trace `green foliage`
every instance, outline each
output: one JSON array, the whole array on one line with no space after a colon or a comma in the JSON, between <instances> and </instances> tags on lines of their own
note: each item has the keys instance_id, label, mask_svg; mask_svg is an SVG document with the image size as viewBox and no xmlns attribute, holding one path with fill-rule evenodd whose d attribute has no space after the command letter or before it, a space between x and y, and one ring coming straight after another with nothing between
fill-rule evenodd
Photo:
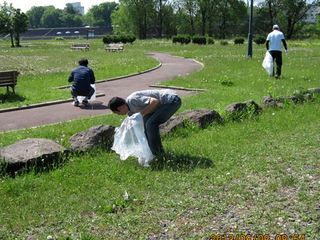
<instances>
[{"instance_id":1,"label":"green foliage","mask_svg":"<svg viewBox=\"0 0 320 240\"><path fill-rule=\"evenodd\" d=\"M120 34L118 35L105 35L102 40L104 44L115 43L122 43L127 44L125 43L130 43L132 44L136 39L136 37L132 34Z\"/></svg>"},{"instance_id":2,"label":"green foliage","mask_svg":"<svg viewBox=\"0 0 320 240\"><path fill-rule=\"evenodd\" d=\"M94 5L94 6L90 8L87 14L88 24L91 26L110 26L112 25L111 18L112 13L117 9L118 5L118 3L114 2L105 2L98 5Z\"/></svg>"},{"instance_id":3,"label":"green foliage","mask_svg":"<svg viewBox=\"0 0 320 240\"><path fill-rule=\"evenodd\" d=\"M172 37L172 42L174 43L189 44L191 41L191 36L189 35L177 35Z\"/></svg>"},{"instance_id":4,"label":"green foliage","mask_svg":"<svg viewBox=\"0 0 320 240\"><path fill-rule=\"evenodd\" d=\"M220 40L220 45L224 46L228 45L228 41L222 40L221 42Z\"/></svg>"},{"instance_id":5,"label":"green foliage","mask_svg":"<svg viewBox=\"0 0 320 240\"><path fill-rule=\"evenodd\" d=\"M265 44L266 40L266 37L261 36L257 36L254 38L254 42L258 45Z\"/></svg>"},{"instance_id":6,"label":"green foliage","mask_svg":"<svg viewBox=\"0 0 320 240\"><path fill-rule=\"evenodd\" d=\"M243 38L235 38L234 40L234 44L238 44L239 45L244 44L245 39Z\"/></svg>"},{"instance_id":7,"label":"green foliage","mask_svg":"<svg viewBox=\"0 0 320 240\"><path fill-rule=\"evenodd\" d=\"M208 37L207 41L209 45L210 44L211 45L215 43L214 39L212 37Z\"/></svg>"},{"instance_id":8,"label":"green foliage","mask_svg":"<svg viewBox=\"0 0 320 240\"><path fill-rule=\"evenodd\" d=\"M27 31L28 25L28 17L19 9L17 9L13 8L12 4L8 5L5 1L3 6L0 5L0 34L9 34L11 39L11 47L21 47L20 44L20 34L26 31Z\"/></svg>"},{"instance_id":9,"label":"green foliage","mask_svg":"<svg viewBox=\"0 0 320 240\"><path fill-rule=\"evenodd\" d=\"M207 38L204 36L193 36L192 39L192 43L197 44L203 45L207 44Z\"/></svg>"}]
</instances>

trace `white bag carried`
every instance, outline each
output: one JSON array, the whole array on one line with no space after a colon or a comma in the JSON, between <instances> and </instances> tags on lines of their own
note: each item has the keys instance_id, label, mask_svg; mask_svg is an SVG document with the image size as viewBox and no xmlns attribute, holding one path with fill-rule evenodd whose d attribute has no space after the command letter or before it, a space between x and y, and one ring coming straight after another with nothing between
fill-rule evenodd
<instances>
[{"instance_id":1,"label":"white bag carried","mask_svg":"<svg viewBox=\"0 0 320 240\"><path fill-rule=\"evenodd\" d=\"M90 101L95 101L96 99L96 89L95 84L91 84L90 86L94 89L94 93L93 94L89 100ZM81 102L85 99L85 96L77 96L78 101Z\"/></svg>"},{"instance_id":2,"label":"white bag carried","mask_svg":"<svg viewBox=\"0 0 320 240\"><path fill-rule=\"evenodd\" d=\"M274 68L273 63L273 59L270 53L268 52L270 51L266 51L266 53L262 64L263 68L267 71L268 75L271 76L273 75Z\"/></svg>"},{"instance_id":3,"label":"white bag carried","mask_svg":"<svg viewBox=\"0 0 320 240\"><path fill-rule=\"evenodd\" d=\"M113 145L111 149L115 151L119 155L121 160L126 160L129 156L133 156L138 158L139 164L145 167L148 167L150 162L154 157L150 149L146 138L144 129L143 118L140 113L136 113L131 116L126 118L122 123L120 127L116 128L114 137L114 141Z\"/></svg>"}]
</instances>

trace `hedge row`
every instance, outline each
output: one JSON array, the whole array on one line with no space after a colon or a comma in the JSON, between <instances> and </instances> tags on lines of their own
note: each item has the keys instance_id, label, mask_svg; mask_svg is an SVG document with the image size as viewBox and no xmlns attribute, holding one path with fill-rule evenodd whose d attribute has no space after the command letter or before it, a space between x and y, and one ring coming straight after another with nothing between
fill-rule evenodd
<instances>
[{"instance_id":1,"label":"hedge row","mask_svg":"<svg viewBox=\"0 0 320 240\"><path fill-rule=\"evenodd\" d=\"M131 34L125 35L126 34L122 34L120 35L105 35L103 38L103 42L104 44L117 43L122 43L127 44L125 43L130 43L132 44L136 39L136 37L135 36Z\"/></svg>"},{"instance_id":2,"label":"hedge row","mask_svg":"<svg viewBox=\"0 0 320 240\"><path fill-rule=\"evenodd\" d=\"M203 45L208 44L214 44L214 39L210 37L202 36L195 36L191 37L190 35L177 35L172 37L172 42L175 43L188 44L192 42L192 43L197 44Z\"/></svg>"},{"instance_id":3,"label":"hedge row","mask_svg":"<svg viewBox=\"0 0 320 240\"><path fill-rule=\"evenodd\" d=\"M204 36L195 36L191 37L190 35L177 35L172 37L172 42L174 43L187 44L191 43L203 45L208 44L214 44L215 42L213 38ZM264 44L266 40L267 39L263 36L257 36L253 41L257 44ZM242 38L239 37L234 39L234 44L244 44L245 40L246 39ZM222 40L221 42L222 45L226 45L227 44L223 44L227 41Z\"/></svg>"}]
</instances>

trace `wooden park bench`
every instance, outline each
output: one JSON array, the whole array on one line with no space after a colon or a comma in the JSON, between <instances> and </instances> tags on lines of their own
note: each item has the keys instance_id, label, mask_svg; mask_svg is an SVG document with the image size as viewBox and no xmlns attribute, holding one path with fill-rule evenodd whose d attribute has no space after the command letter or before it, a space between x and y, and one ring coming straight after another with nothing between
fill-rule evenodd
<instances>
[{"instance_id":1,"label":"wooden park bench","mask_svg":"<svg viewBox=\"0 0 320 240\"><path fill-rule=\"evenodd\" d=\"M107 44L105 50L109 52L112 51L112 52L117 51L123 51L124 47L124 44L122 43L109 43L111 44Z\"/></svg>"},{"instance_id":2,"label":"wooden park bench","mask_svg":"<svg viewBox=\"0 0 320 240\"><path fill-rule=\"evenodd\" d=\"M90 49L90 45L86 43L85 44L81 43L83 44L79 43L75 43L71 45L71 49L74 50L85 50L85 51Z\"/></svg>"},{"instance_id":3,"label":"wooden park bench","mask_svg":"<svg viewBox=\"0 0 320 240\"><path fill-rule=\"evenodd\" d=\"M19 72L17 71L2 71L4 72L0 72L0 87L7 87L7 94L9 91L9 87L11 87L13 91L14 94L15 92L14 88L17 83L17 77L19 74Z\"/></svg>"}]
</instances>

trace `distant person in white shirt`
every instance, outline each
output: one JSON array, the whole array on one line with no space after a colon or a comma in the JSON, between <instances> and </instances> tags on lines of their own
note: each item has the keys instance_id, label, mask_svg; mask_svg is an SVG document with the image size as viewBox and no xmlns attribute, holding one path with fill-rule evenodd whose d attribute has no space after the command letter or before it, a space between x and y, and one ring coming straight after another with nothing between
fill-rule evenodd
<instances>
[{"instance_id":1,"label":"distant person in white shirt","mask_svg":"<svg viewBox=\"0 0 320 240\"><path fill-rule=\"evenodd\" d=\"M282 65L282 53L281 48L282 50L282 43L284 47L286 52L288 51L287 46L284 35L280 30L279 26L277 25L273 25L273 31L268 34L266 41L266 47L269 52L275 61L277 66L275 75L273 74L277 79L280 78Z\"/></svg>"}]
</instances>

